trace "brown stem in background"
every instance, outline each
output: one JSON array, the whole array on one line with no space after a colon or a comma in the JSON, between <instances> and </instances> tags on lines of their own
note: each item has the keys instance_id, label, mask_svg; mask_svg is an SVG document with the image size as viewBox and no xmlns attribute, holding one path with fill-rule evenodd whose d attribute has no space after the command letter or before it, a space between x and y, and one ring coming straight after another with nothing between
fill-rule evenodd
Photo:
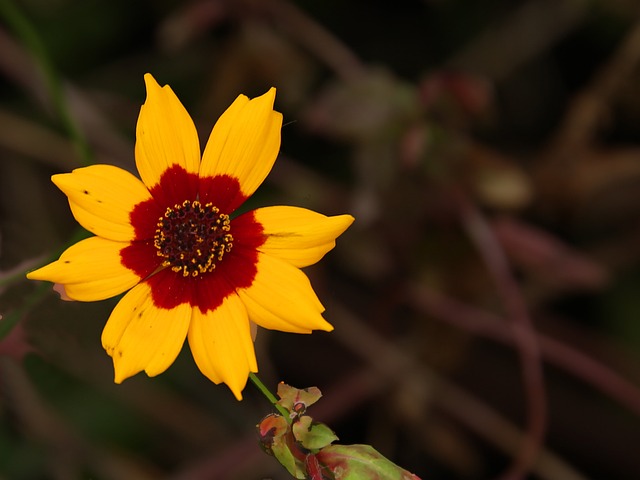
<instances>
[{"instance_id":1,"label":"brown stem in background","mask_svg":"<svg viewBox=\"0 0 640 480\"><path fill-rule=\"evenodd\" d=\"M525 394L527 399L527 432L519 453L508 470L501 476L502 480L522 478L534 463L543 442L547 419L546 390L543 376L540 349L527 307L518 285L511 272L506 256L487 222L479 211L463 194L459 191L458 204L463 226L474 243L485 263L494 282L510 321L507 325L511 327L514 341L520 356Z\"/></svg>"},{"instance_id":2,"label":"brown stem in background","mask_svg":"<svg viewBox=\"0 0 640 480\"><path fill-rule=\"evenodd\" d=\"M607 111L614 95L631 75L640 61L640 21L629 32L617 50L584 90L576 95L562 123L558 129L555 138L552 142L550 155L547 161L555 161L559 158L568 163L574 163L579 161L580 157L572 153L592 142L595 133Z\"/></svg>"},{"instance_id":3,"label":"brown stem in background","mask_svg":"<svg viewBox=\"0 0 640 480\"><path fill-rule=\"evenodd\" d=\"M563 0L550 2L545 0L529 0L520 3L507 14L489 25L450 59L448 63L453 69L474 72L496 82L502 82L520 68L550 49L564 37L579 26L589 11L589 2L584 0Z\"/></svg>"},{"instance_id":4,"label":"brown stem in background","mask_svg":"<svg viewBox=\"0 0 640 480\"><path fill-rule=\"evenodd\" d=\"M635 385L601 362L561 341L541 333L536 333L543 359L561 368L596 388L640 417L640 389ZM505 328L504 319L499 316L453 299L422 285L413 284L406 287L409 302L411 306L435 319L477 335L508 345L514 345L515 339L513 331Z\"/></svg>"},{"instance_id":5,"label":"brown stem in background","mask_svg":"<svg viewBox=\"0 0 640 480\"><path fill-rule=\"evenodd\" d=\"M350 80L362 76L366 68L356 55L342 42L324 27L287 0L270 0L265 5L265 9L271 14L282 30L286 32L344 80Z\"/></svg>"}]
</instances>

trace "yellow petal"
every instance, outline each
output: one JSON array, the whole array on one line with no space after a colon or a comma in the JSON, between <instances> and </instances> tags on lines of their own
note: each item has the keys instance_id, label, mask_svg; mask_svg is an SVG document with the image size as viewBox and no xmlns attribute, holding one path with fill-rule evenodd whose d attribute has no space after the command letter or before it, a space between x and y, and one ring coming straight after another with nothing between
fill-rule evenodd
<instances>
[{"instance_id":1,"label":"yellow petal","mask_svg":"<svg viewBox=\"0 0 640 480\"><path fill-rule=\"evenodd\" d=\"M250 372L257 372L257 364L250 331L250 326L245 307L236 295L229 295L217 309L203 314L199 308L194 308L191 324L189 328L188 337L190 348L195 361L202 373L215 383L226 383L239 401L243 398L241 393L245 386Z\"/></svg>"},{"instance_id":2,"label":"yellow petal","mask_svg":"<svg viewBox=\"0 0 640 480\"><path fill-rule=\"evenodd\" d=\"M260 223L267 238L265 243L259 247L260 251L287 261L298 267L310 266L318 261L330 250L335 246L335 239L345 231L353 222L354 218L349 215L342 215L330 217L302 208L287 206L274 206L254 210L256 220Z\"/></svg>"},{"instance_id":3,"label":"yellow petal","mask_svg":"<svg viewBox=\"0 0 640 480\"><path fill-rule=\"evenodd\" d=\"M73 170L71 173L54 175L51 180L67 195L73 215L83 227L95 234L116 241L128 241L134 239L134 228L131 224L129 216L135 205L151 198L150 193L139 179L127 171L111 165L94 165Z\"/></svg>"},{"instance_id":4,"label":"yellow petal","mask_svg":"<svg viewBox=\"0 0 640 480\"><path fill-rule=\"evenodd\" d=\"M299 333L309 333L314 329L330 331L334 328L321 317L324 308L318 299L307 277L302 271L283 260L264 254L259 254L256 277L250 287L238 290L239 295L247 309L250 320L262 327L281 331Z\"/></svg>"},{"instance_id":5,"label":"yellow petal","mask_svg":"<svg viewBox=\"0 0 640 480\"><path fill-rule=\"evenodd\" d=\"M182 347L187 334L192 309L186 302L172 309L162 309L154 305L149 284L145 282L136 286L125 295L115 307L106 324L102 334L102 345L113 359L115 374L115 382L119 383L143 370L151 377L163 372L174 362Z\"/></svg>"},{"instance_id":6,"label":"yellow petal","mask_svg":"<svg viewBox=\"0 0 640 480\"><path fill-rule=\"evenodd\" d=\"M147 92L147 100L141 108L137 124L136 133L135 155L137 168L144 183L150 188L156 185L165 171L174 165L179 165L188 172L197 174L200 161L200 149L198 136L194 123L186 110L172 90L168 85L161 87L149 73L144 76Z\"/></svg>"},{"instance_id":7,"label":"yellow petal","mask_svg":"<svg viewBox=\"0 0 640 480\"><path fill-rule=\"evenodd\" d=\"M241 94L219 119L212 130L204 152L200 172L200 177L214 177L220 175L228 175L238 180L243 194L248 197L258 188L270 171L276 159L280 146L280 131L282 124L282 115L272 109L275 98L275 88L271 88L267 93L251 100Z\"/></svg>"},{"instance_id":8,"label":"yellow petal","mask_svg":"<svg viewBox=\"0 0 640 480\"><path fill-rule=\"evenodd\" d=\"M94 301L106 299L119 294L131 288L141 280L139 276L122 265L120 259L120 251L128 245L126 243L116 242L98 237L91 237L74 244L61 254L60 259L27 274L28 278L34 280L45 280L64 285L65 294L71 299L81 301Z\"/></svg>"}]
</instances>

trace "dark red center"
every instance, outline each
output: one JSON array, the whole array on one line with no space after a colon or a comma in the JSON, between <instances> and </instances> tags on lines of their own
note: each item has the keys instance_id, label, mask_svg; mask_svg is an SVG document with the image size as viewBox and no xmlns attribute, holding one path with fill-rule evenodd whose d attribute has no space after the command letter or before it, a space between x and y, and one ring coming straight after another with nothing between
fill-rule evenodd
<instances>
[{"instance_id":1,"label":"dark red center","mask_svg":"<svg viewBox=\"0 0 640 480\"><path fill-rule=\"evenodd\" d=\"M157 255L163 258L162 266L171 268L174 272L179 272L185 277L194 277L214 270L216 266L231 249L233 244L233 237L230 232L230 217L226 214L220 213L219 209L210 202L203 205L197 200L185 200L182 204L178 204L168 208L158 220L154 238L154 245L157 250Z\"/></svg>"},{"instance_id":2,"label":"dark red center","mask_svg":"<svg viewBox=\"0 0 640 480\"><path fill-rule=\"evenodd\" d=\"M200 178L177 165L173 165L163 173L158 184L150 189L153 198L140 203L134 207L130 215L131 224L135 230L135 239L120 251L122 265L134 272L150 286L154 306L168 311L185 302L204 313L212 311L219 307L225 299L239 290L251 286L257 274L260 247L266 239L261 223L257 220L254 212L248 212L233 218L232 230L223 230L229 214L237 209L246 199L240 188L239 179L226 175ZM206 273L202 273L198 265L202 266ZM176 218L182 214L182 221Z\"/></svg>"}]
</instances>

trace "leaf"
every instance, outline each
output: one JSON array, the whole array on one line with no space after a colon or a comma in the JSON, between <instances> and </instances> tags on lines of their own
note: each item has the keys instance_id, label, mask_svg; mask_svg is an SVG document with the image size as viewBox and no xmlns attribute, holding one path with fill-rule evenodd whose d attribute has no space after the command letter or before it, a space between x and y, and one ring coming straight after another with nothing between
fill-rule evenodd
<instances>
[{"instance_id":1,"label":"leaf","mask_svg":"<svg viewBox=\"0 0 640 480\"><path fill-rule=\"evenodd\" d=\"M288 441L289 435L289 427L285 418L277 414L270 414L264 418L257 426L257 428L262 448L269 454L274 456L282 466L283 465L292 476L298 479L304 479L306 469L302 461L298 460L292 452Z\"/></svg>"},{"instance_id":2,"label":"leaf","mask_svg":"<svg viewBox=\"0 0 640 480\"><path fill-rule=\"evenodd\" d=\"M308 480L335 480L332 474L326 471L327 467L321 465L314 454L310 454L305 457L305 463L307 476ZM331 476L327 476L327 474Z\"/></svg>"},{"instance_id":3,"label":"leaf","mask_svg":"<svg viewBox=\"0 0 640 480\"><path fill-rule=\"evenodd\" d=\"M327 426L321 423L313 422L312 418L308 416L301 416L298 421L294 423L292 427L293 435L300 444L307 449L312 451L324 448L339 439L334 432Z\"/></svg>"},{"instance_id":4,"label":"leaf","mask_svg":"<svg viewBox=\"0 0 640 480\"><path fill-rule=\"evenodd\" d=\"M336 480L421 480L417 476L403 469L392 462L368 445L331 445L324 448L315 455L318 461L332 472Z\"/></svg>"},{"instance_id":5,"label":"leaf","mask_svg":"<svg viewBox=\"0 0 640 480\"><path fill-rule=\"evenodd\" d=\"M269 453L274 443L281 441L282 437L287 433L288 426L285 418L280 415L273 413L275 414L270 414L263 418L261 422L257 426L257 428L260 439L261 446Z\"/></svg>"},{"instance_id":6,"label":"leaf","mask_svg":"<svg viewBox=\"0 0 640 480\"><path fill-rule=\"evenodd\" d=\"M288 411L300 415L305 414L306 408L315 403L320 399L322 395L320 391L317 387L310 387L303 389L298 389L288 385L283 382L279 382L277 393L280 398L279 404Z\"/></svg>"}]
</instances>

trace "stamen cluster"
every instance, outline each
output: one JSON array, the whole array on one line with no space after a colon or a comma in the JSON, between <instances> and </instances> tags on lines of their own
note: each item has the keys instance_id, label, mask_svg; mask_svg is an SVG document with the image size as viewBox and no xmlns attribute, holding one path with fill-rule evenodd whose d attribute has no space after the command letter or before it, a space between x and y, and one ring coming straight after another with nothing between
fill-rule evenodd
<instances>
[{"instance_id":1,"label":"stamen cluster","mask_svg":"<svg viewBox=\"0 0 640 480\"><path fill-rule=\"evenodd\" d=\"M231 250L233 242L233 237L230 233L230 217L226 214L220 213L218 208L211 203L203 205L197 200L186 200L181 204L177 204L167 209L163 216L158 219L154 242L158 255L164 258L162 266L169 267L176 272L181 272L184 277L190 276L194 277L214 270L225 254Z\"/></svg>"}]
</instances>

